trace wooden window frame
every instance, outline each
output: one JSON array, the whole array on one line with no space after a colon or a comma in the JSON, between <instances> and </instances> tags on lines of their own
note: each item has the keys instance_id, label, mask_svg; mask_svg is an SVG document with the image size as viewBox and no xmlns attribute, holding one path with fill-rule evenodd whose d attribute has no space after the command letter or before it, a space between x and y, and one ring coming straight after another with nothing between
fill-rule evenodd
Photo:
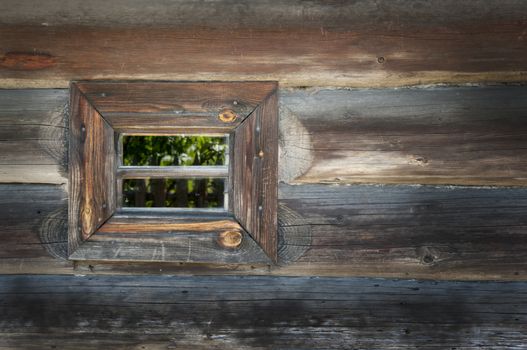
<instances>
[{"instance_id":1,"label":"wooden window frame","mask_svg":"<svg viewBox=\"0 0 527 350\"><path fill-rule=\"evenodd\" d=\"M68 244L69 258L73 260L131 261L148 261L233 264L269 264L277 261L277 194L278 126L277 82L71 82L69 156L69 187ZM121 210L117 206L119 177L122 170L118 166L119 136L123 133L139 135L229 134L229 156L228 211L219 211ZM189 173L183 166L176 170L182 174Z\"/></svg>"}]
</instances>

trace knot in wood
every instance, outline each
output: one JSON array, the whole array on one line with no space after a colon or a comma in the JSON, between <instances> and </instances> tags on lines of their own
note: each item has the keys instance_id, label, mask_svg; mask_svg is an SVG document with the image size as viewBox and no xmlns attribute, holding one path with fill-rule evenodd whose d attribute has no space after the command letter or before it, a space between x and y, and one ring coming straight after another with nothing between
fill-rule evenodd
<instances>
[{"instance_id":1,"label":"knot in wood","mask_svg":"<svg viewBox=\"0 0 527 350\"><path fill-rule=\"evenodd\" d=\"M219 234L218 238L218 242L222 247L231 249L236 248L241 244L243 238L242 234L238 231L224 231Z\"/></svg>"},{"instance_id":2,"label":"knot in wood","mask_svg":"<svg viewBox=\"0 0 527 350\"><path fill-rule=\"evenodd\" d=\"M225 123L229 123L233 122L237 119L237 115L233 110L229 109L225 109L220 112L218 116L219 120Z\"/></svg>"}]
</instances>

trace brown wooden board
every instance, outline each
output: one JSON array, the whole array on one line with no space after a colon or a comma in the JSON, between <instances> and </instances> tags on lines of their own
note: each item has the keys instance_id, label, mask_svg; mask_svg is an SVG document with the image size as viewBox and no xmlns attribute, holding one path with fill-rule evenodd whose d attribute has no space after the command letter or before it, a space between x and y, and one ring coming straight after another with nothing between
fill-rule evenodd
<instances>
[{"instance_id":1,"label":"brown wooden board","mask_svg":"<svg viewBox=\"0 0 527 350\"><path fill-rule=\"evenodd\" d=\"M230 126L234 127L244 120L275 87L275 82L164 82L160 81L152 82L131 81L129 82L79 82L75 84L93 105L97 106L97 110L115 127L122 124L126 125L142 123L141 119L134 121L123 120L123 116L133 117L135 115L147 114L150 116L168 114L179 118L178 124L184 125L184 119L189 119L188 125L199 125L199 117L212 118L206 125L211 125L212 121L222 126L221 120L217 118L219 110L230 109L238 116ZM116 121L111 117L117 116Z\"/></svg>"},{"instance_id":2,"label":"brown wooden board","mask_svg":"<svg viewBox=\"0 0 527 350\"><path fill-rule=\"evenodd\" d=\"M135 134L194 133L228 133L235 128L249 115L274 87L275 83L257 82L158 82L136 82L80 82L76 84L90 102L104 117L115 130ZM232 118L227 121L220 116L224 110L232 114Z\"/></svg>"},{"instance_id":3,"label":"brown wooden board","mask_svg":"<svg viewBox=\"0 0 527 350\"><path fill-rule=\"evenodd\" d=\"M241 225L245 227L273 260L277 260L277 229L278 139L278 120L277 97L276 92L270 94L246 120L237 128L234 138L233 181L233 207L235 216L240 220Z\"/></svg>"},{"instance_id":4,"label":"brown wooden board","mask_svg":"<svg viewBox=\"0 0 527 350\"><path fill-rule=\"evenodd\" d=\"M102 233L125 233L129 232L136 233L156 232L160 233L168 231L176 231L183 230L187 232L207 232L207 230L214 231L215 229L228 230L237 230L241 227L229 214L220 212L215 215L212 213L201 213L197 212L192 215L180 216L174 217L166 213L163 215L154 215L146 209L140 212L134 210L131 215L126 215L126 211L122 210L115 213L98 231Z\"/></svg>"},{"instance_id":5,"label":"brown wooden board","mask_svg":"<svg viewBox=\"0 0 527 350\"><path fill-rule=\"evenodd\" d=\"M83 240L87 240L104 222L110 218L116 208L116 194L114 185L116 171L114 141L114 131L99 113L78 89L73 86L71 92L71 112L69 134L69 207L68 211L69 243L69 253L72 254L76 250Z\"/></svg>"},{"instance_id":6,"label":"brown wooden board","mask_svg":"<svg viewBox=\"0 0 527 350\"><path fill-rule=\"evenodd\" d=\"M249 5L244 1L224 1L207 6L193 2L172 3L139 1L132 5L120 3L102 6L98 3L77 5L58 0L45 9L12 1L3 2L0 14L0 87L65 87L72 79L254 80L278 80L282 86L340 86L371 87L450 82L524 81L527 64L524 58L525 48L526 4L521 1L421 1L417 4L411 0L394 2L389 0L375 2L273 1Z\"/></svg>"},{"instance_id":7,"label":"brown wooden board","mask_svg":"<svg viewBox=\"0 0 527 350\"><path fill-rule=\"evenodd\" d=\"M423 282L408 280L273 277L151 276L0 276L0 315L0 348L21 348L25 349L60 348L95 349L107 348L128 349L293 349L473 349L478 348L515 350L524 348L527 329L527 295L525 283Z\"/></svg>"}]
</instances>

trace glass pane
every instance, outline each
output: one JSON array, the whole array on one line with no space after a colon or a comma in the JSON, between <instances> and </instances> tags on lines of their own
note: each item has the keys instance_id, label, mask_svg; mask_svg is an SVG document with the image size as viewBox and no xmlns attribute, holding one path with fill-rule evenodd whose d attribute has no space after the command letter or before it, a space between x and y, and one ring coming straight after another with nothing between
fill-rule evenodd
<instances>
[{"instance_id":1,"label":"glass pane","mask_svg":"<svg viewBox=\"0 0 527 350\"><path fill-rule=\"evenodd\" d=\"M186 136L182 135L164 136L153 136L123 135L123 165L128 166L180 166L213 165L225 165L228 145L227 136L220 137L214 136Z\"/></svg>"},{"instance_id":2,"label":"glass pane","mask_svg":"<svg viewBox=\"0 0 527 350\"><path fill-rule=\"evenodd\" d=\"M225 179L208 178L202 179L164 179L151 178L149 179L123 179L123 207L164 207L187 208L224 208L224 204L225 196L224 192L225 186Z\"/></svg>"}]
</instances>

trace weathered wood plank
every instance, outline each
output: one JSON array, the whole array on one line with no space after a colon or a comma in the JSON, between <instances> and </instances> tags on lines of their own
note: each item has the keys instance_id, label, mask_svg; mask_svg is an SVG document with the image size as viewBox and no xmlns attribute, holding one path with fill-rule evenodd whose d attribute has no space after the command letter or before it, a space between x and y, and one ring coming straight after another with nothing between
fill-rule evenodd
<instances>
[{"instance_id":1,"label":"weathered wood plank","mask_svg":"<svg viewBox=\"0 0 527 350\"><path fill-rule=\"evenodd\" d=\"M72 273L72 264L64 260L67 256L67 197L64 186L52 185L12 185L0 184L0 242L0 273L36 273L56 271L55 273Z\"/></svg>"},{"instance_id":2,"label":"weathered wood plank","mask_svg":"<svg viewBox=\"0 0 527 350\"><path fill-rule=\"evenodd\" d=\"M198 2L153 3L137 2L133 5L123 3L101 6L96 3L75 6L57 1L46 10L34 9L26 10L28 4L9 1L2 4L0 45L3 49L0 58L0 87L64 87L73 79L254 80L278 80L282 86L347 86L351 87L394 86L447 82L524 81L527 64L523 58L525 50L527 11L525 3L517 0L502 1L496 0L461 3L457 1L408 1L304 2L267 1L257 4L225 0L204 6Z\"/></svg>"},{"instance_id":3,"label":"weathered wood plank","mask_svg":"<svg viewBox=\"0 0 527 350\"><path fill-rule=\"evenodd\" d=\"M64 90L36 90L0 90L0 183L26 182L64 184L67 180L67 150L66 143L67 127L66 116L68 92Z\"/></svg>"},{"instance_id":4,"label":"weathered wood plank","mask_svg":"<svg viewBox=\"0 0 527 350\"><path fill-rule=\"evenodd\" d=\"M269 256L272 260L276 261L278 257L277 252L277 217L278 173L278 108L277 93L275 89L258 107L236 130L234 137L234 142L232 168L233 197L232 201L234 215Z\"/></svg>"},{"instance_id":5,"label":"weathered wood plank","mask_svg":"<svg viewBox=\"0 0 527 350\"><path fill-rule=\"evenodd\" d=\"M298 213L293 217L283 210L279 210L279 265L270 269L246 265L220 266L173 264L107 264L88 261L77 265L77 270L72 270L71 264L54 257L64 257L67 238L66 195L62 187L50 185L0 185L0 220L6 224L1 228L0 273L96 273L240 274L359 276L400 277L446 279L472 279L527 280L526 222L527 189L412 186L387 186L281 185L279 202Z\"/></svg>"},{"instance_id":6,"label":"weathered wood plank","mask_svg":"<svg viewBox=\"0 0 527 350\"><path fill-rule=\"evenodd\" d=\"M175 217L169 213L160 213L160 216L143 209L139 211L134 210L130 212L125 210L117 211L104 225L99 228L98 232L105 233L161 233L169 231L202 232L221 230L239 230L240 226L238 222L232 218L232 215L220 212L216 213L196 212L191 215L183 215Z\"/></svg>"},{"instance_id":7,"label":"weathered wood plank","mask_svg":"<svg viewBox=\"0 0 527 350\"><path fill-rule=\"evenodd\" d=\"M359 90L290 90L281 92L281 180L305 183L410 183L433 184L527 185L527 86L490 86L485 87L443 87L408 89Z\"/></svg>"},{"instance_id":8,"label":"weathered wood plank","mask_svg":"<svg viewBox=\"0 0 527 350\"><path fill-rule=\"evenodd\" d=\"M211 230L203 232L203 227L201 232L183 231L179 232L167 231L161 233L155 232L149 232L145 234L130 232L125 233L113 232L97 232L86 241L69 257L74 260L117 262L161 262L204 263L216 265L235 264L257 264L263 266L272 264L271 260L252 238L242 229L226 231ZM236 236L237 244L228 243L228 237Z\"/></svg>"},{"instance_id":9,"label":"weathered wood plank","mask_svg":"<svg viewBox=\"0 0 527 350\"><path fill-rule=\"evenodd\" d=\"M91 276L0 276L0 314L0 347L32 349L50 347L92 349L104 347L121 348L265 349L340 349L345 348L368 349L464 349L481 348L520 349L525 345L527 296L525 283L425 282L402 280L322 278L243 277Z\"/></svg>"},{"instance_id":10,"label":"weathered wood plank","mask_svg":"<svg viewBox=\"0 0 527 350\"><path fill-rule=\"evenodd\" d=\"M76 86L72 86L70 103L71 113L69 120L69 180L68 225L68 250L70 255L74 252L82 241L87 239L107 220L111 217L117 207L116 200L116 190L114 186L116 174L114 131L105 120L80 91Z\"/></svg>"},{"instance_id":11,"label":"weathered wood plank","mask_svg":"<svg viewBox=\"0 0 527 350\"><path fill-rule=\"evenodd\" d=\"M294 210L304 218L303 225L310 225L313 237L310 248L299 260L285 268L290 273L298 269L314 274L382 276L424 278L473 279L514 279L527 277L527 216L527 189L509 188L442 187L422 186L378 186L370 185L348 186L320 185L281 185L280 190L280 203Z\"/></svg>"},{"instance_id":12,"label":"weathered wood plank","mask_svg":"<svg viewBox=\"0 0 527 350\"><path fill-rule=\"evenodd\" d=\"M151 116L167 114L177 117L179 126L204 126L223 125L221 120L217 118L220 111L224 109L232 110L236 115L230 127L234 127L250 114L267 95L276 88L276 83L272 82L155 82L136 82L131 83L125 82L79 82L75 84L104 117L116 128L120 125L141 124L142 120L133 121L133 115L138 114L147 114ZM132 120L123 121L123 116L129 116ZM200 117L209 117L201 121ZM118 116L117 121L111 117ZM188 124L184 123L188 119Z\"/></svg>"},{"instance_id":13,"label":"weathered wood plank","mask_svg":"<svg viewBox=\"0 0 527 350\"><path fill-rule=\"evenodd\" d=\"M79 82L74 84L110 125L115 131L136 134L142 134L205 133L224 134L228 133L243 121L275 87L276 83L270 82L136 82L132 83L124 82Z\"/></svg>"},{"instance_id":14,"label":"weathered wood plank","mask_svg":"<svg viewBox=\"0 0 527 350\"><path fill-rule=\"evenodd\" d=\"M436 22L446 26L463 18L478 20L482 19L495 20L502 18L524 19L525 15L522 0L504 0L500 1L476 0L461 2L454 0L445 0L439 3L428 0L411 1L405 0L396 2L383 0L374 3L370 1L340 2L329 2L322 0L315 0L308 3L301 0L262 0L255 2L248 0L217 0L204 5L196 0L179 0L168 3L163 0L137 0L132 2L124 0L116 0L109 3L103 0L93 0L88 3L82 0L48 0L46 6L36 7L31 0L3 0L0 6L0 23L51 26L73 25L122 26L131 26L135 25L148 26L156 25L177 27L198 25L205 27L217 27L220 18L232 28L291 27L336 27L348 25L351 17L356 28L371 28L372 23L392 24L393 28L411 24L415 26L434 26Z\"/></svg>"},{"instance_id":15,"label":"weathered wood plank","mask_svg":"<svg viewBox=\"0 0 527 350\"><path fill-rule=\"evenodd\" d=\"M524 150L527 146L527 88L520 86L495 86L491 87L445 87L410 89L348 90L288 90L280 92L280 131L281 153L279 167L281 180L287 182L373 183L401 183L526 185L527 160ZM64 90L0 90L0 150L0 182L65 183L66 145L65 112L68 93Z\"/></svg>"}]
</instances>

